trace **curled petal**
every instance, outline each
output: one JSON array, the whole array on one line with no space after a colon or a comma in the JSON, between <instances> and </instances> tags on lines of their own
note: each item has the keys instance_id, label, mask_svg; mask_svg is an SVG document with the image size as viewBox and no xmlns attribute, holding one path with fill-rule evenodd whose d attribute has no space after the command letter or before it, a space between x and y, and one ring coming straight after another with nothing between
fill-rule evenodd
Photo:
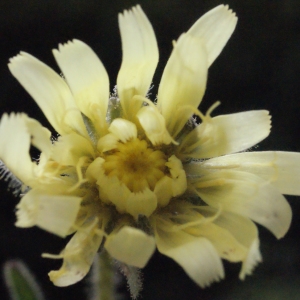
<instances>
[{"instance_id":1,"label":"curled petal","mask_svg":"<svg viewBox=\"0 0 300 300\"><path fill-rule=\"evenodd\" d=\"M109 235L106 241L104 246L110 255L116 259L126 264L140 268L143 268L147 263L154 252L156 247L154 238L146 234L142 231L138 229L127 226L123 226L117 233L113 233Z\"/></svg>"},{"instance_id":2,"label":"curled petal","mask_svg":"<svg viewBox=\"0 0 300 300\"><path fill-rule=\"evenodd\" d=\"M29 153L31 142L42 151L44 151L44 156L46 161L51 151L50 131L40 125L40 123L33 119L28 118L25 114L16 114L12 113L11 115L4 114L1 120L0 127L0 158L5 164L8 169L20 180L27 185L30 185L37 179L34 172L36 164L31 161Z\"/></svg>"},{"instance_id":3,"label":"curled petal","mask_svg":"<svg viewBox=\"0 0 300 300\"><path fill-rule=\"evenodd\" d=\"M99 196L102 201L106 203L112 203L116 206L117 210L121 213L127 212L136 218L141 214L147 216L151 215L157 206L157 199L156 194L147 188L144 191L136 193L130 191L127 186L123 183L115 176L106 176L103 169L102 164L104 163L104 159L98 157L89 167L86 172L89 179L96 182L99 187Z\"/></svg>"},{"instance_id":4,"label":"curled petal","mask_svg":"<svg viewBox=\"0 0 300 300\"><path fill-rule=\"evenodd\" d=\"M199 37L203 39L207 50L208 60L208 65L210 66L218 56L224 47L231 36L236 26L237 18L230 8L229 10L227 5L219 5L205 14L192 26L188 32L190 34Z\"/></svg>"},{"instance_id":5,"label":"curled petal","mask_svg":"<svg viewBox=\"0 0 300 300\"><path fill-rule=\"evenodd\" d=\"M182 165L181 161L174 155L172 155L168 160L168 161L165 165L169 168L172 178L172 193L173 197L178 196L182 194L186 191L187 185L186 173L185 172Z\"/></svg>"},{"instance_id":6,"label":"curled petal","mask_svg":"<svg viewBox=\"0 0 300 300\"><path fill-rule=\"evenodd\" d=\"M157 105L166 121L166 126L172 137L176 137L177 135L193 113L189 110L186 110L185 107L190 106L197 109L204 94L206 85L208 64L207 66L207 59L206 48L201 39L188 34L183 34L175 44L171 55L164 70L159 88Z\"/></svg>"},{"instance_id":7,"label":"curled petal","mask_svg":"<svg viewBox=\"0 0 300 300\"><path fill-rule=\"evenodd\" d=\"M131 99L136 95L145 96L150 86L154 72L158 62L158 48L154 32L152 27L146 16L139 5L128 11L125 10L123 14L119 14L119 24L121 35L123 56L121 68L118 75L117 81L118 93L124 113L125 117L130 120L133 121L137 112L141 107L142 103L138 100Z\"/></svg>"},{"instance_id":8,"label":"curled petal","mask_svg":"<svg viewBox=\"0 0 300 300\"><path fill-rule=\"evenodd\" d=\"M62 71L71 90L78 108L89 118L91 119L98 128L100 135L103 135L107 126L105 121L109 97L109 79L106 71L100 60L91 48L80 40L74 40L62 45L61 43L58 50L53 50L54 56L59 66Z\"/></svg>"},{"instance_id":9,"label":"curled petal","mask_svg":"<svg viewBox=\"0 0 300 300\"><path fill-rule=\"evenodd\" d=\"M151 142L154 146L157 145L164 144L169 145L173 140L166 128L164 118L155 107L147 106L145 106L138 111L137 117L140 123L144 130L146 135Z\"/></svg>"},{"instance_id":10,"label":"curled petal","mask_svg":"<svg viewBox=\"0 0 300 300\"><path fill-rule=\"evenodd\" d=\"M112 203L115 205L119 212L125 212L126 206L126 201L130 194L130 190L123 184L119 180L116 176L109 177L104 174L104 171L102 166L105 160L99 156L90 164L86 172L86 175L89 180L97 183L99 187L99 195L101 200L107 204Z\"/></svg>"},{"instance_id":11,"label":"curled petal","mask_svg":"<svg viewBox=\"0 0 300 300\"><path fill-rule=\"evenodd\" d=\"M41 109L55 130L60 134L65 134L73 130L78 132L83 135L87 135L86 129L82 119L81 114L76 105L70 90L68 86L62 78L46 65L34 57L22 51L20 54L10 60L9 67L10 70L13 75L32 97Z\"/></svg>"},{"instance_id":12,"label":"curled petal","mask_svg":"<svg viewBox=\"0 0 300 300\"><path fill-rule=\"evenodd\" d=\"M97 148L101 153L109 151L114 149L117 148L118 143L119 141L118 137L113 134L106 134L106 135L99 139L97 144Z\"/></svg>"},{"instance_id":13,"label":"curled petal","mask_svg":"<svg viewBox=\"0 0 300 300\"><path fill-rule=\"evenodd\" d=\"M93 222L89 227L80 229L76 232L69 242L66 247L58 257L63 258L63 263L62 267L58 270L49 272L49 276L51 281L57 286L68 286L77 282L81 280L88 272L90 268L96 253L97 252L102 241L103 236L99 232L97 229L97 224ZM43 254L43 257L47 257L51 258L51 255Z\"/></svg>"},{"instance_id":14,"label":"curled petal","mask_svg":"<svg viewBox=\"0 0 300 300\"><path fill-rule=\"evenodd\" d=\"M124 143L133 138L136 138L137 136L137 129L135 124L131 122L124 119L120 119L118 118L119 119L114 119L110 126L108 130L116 136L120 141L124 142Z\"/></svg>"},{"instance_id":15,"label":"curled petal","mask_svg":"<svg viewBox=\"0 0 300 300\"><path fill-rule=\"evenodd\" d=\"M209 158L231 153L241 151L253 146L268 136L270 132L270 117L267 111L262 110L260 111L250 111L214 117L215 118L206 117L203 122L189 133L184 139L180 145L178 152L182 157L195 158Z\"/></svg>"},{"instance_id":16,"label":"curled petal","mask_svg":"<svg viewBox=\"0 0 300 300\"><path fill-rule=\"evenodd\" d=\"M50 154L52 150L52 145L50 140L51 134L51 133L48 129L44 127L37 121L33 119L24 116L24 120L26 124L27 130L30 135L30 140L32 145L39 149L43 154L49 158ZM16 130L16 128L13 129Z\"/></svg>"}]
</instances>

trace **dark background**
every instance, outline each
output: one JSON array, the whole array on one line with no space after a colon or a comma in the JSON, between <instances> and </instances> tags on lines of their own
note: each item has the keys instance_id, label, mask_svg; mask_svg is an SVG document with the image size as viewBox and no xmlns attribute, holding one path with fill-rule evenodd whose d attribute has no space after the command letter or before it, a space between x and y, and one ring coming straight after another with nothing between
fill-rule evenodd
<instances>
[{"instance_id":1,"label":"dark background","mask_svg":"<svg viewBox=\"0 0 300 300\"><path fill-rule=\"evenodd\" d=\"M206 94L200 108L203 112L218 99L223 103L214 114L229 113L257 109L266 109L271 112L273 124L272 131L268 139L259 144L258 150L273 150L300 151L299 88L300 54L300 4L298 0L228 0L227 2L239 17L238 26L229 43L210 69ZM81 39L92 47L102 60L110 76L111 89L114 85L121 61L121 47L116 14L138 3L136 1L76 0L26 0L20 1L0 0L0 112L23 111L42 122L44 126L49 126L47 121L33 101L8 71L7 64L9 58L17 54L20 50L28 52L40 59L59 72L50 50L73 38ZM264 261L255 269L254 274L243 282L239 281L238 276L240 265L225 263L226 279L204 290L196 286L176 263L156 252L144 271L144 288L141 299L171 300L192 299L210 300L245 299L251 300L270 299L300 299L300 238L299 197L287 197L294 211L293 223L286 237L279 241L264 229L260 227L261 249ZM41 252L58 253L64 246L66 241L37 228L25 229L15 228L14 206L19 202L7 189L7 185L1 181L0 220L0 260L1 266L6 259L19 258L24 260L35 274L45 293L47 299L85 299L86 281L67 288L59 288L52 285L47 276L47 272L60 266L61 262L41 258ZM181 33L185 31L204 13L222 2L213 0L192 1L186 0L140 0L139 2L153 25L157 38L160 51L160 62L153 81L155 85L153 94L155 95L162 72L172 48L171 41L178 38ZM8 296L1 280L0 298L6 300ZM124 283L119 290L126 293L126 287Z\"/></svg>"}]
</instances>

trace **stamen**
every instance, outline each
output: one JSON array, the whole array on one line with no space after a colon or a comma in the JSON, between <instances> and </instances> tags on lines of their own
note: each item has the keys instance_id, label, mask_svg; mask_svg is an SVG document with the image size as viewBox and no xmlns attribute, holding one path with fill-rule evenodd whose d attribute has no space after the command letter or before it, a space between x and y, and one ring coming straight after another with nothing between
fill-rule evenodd
<instances>
[{"instance_id":1,"label":"stamen","mask_svg":"<svg viewBox=\"0 0 300 300\"><path fill-rule=\"evenodd\" d=\"M78 188L84 183L88 181L88 179L84 179L83 177L82 170L82 166L84 165L85 161L89 159L88 157L81 157L78 162L76 166L76 170L78 178L78 182L73 186L69 189L68 188L68 192L71 192Z\"/></svg>"}]
</instances>

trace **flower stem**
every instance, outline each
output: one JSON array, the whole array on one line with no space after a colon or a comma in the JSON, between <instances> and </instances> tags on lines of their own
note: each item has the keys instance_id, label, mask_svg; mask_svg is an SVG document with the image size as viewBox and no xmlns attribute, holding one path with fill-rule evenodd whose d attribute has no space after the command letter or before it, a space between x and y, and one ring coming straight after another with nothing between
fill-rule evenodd
<instances>
[{"instance_id":1,"label":"flower stem","mask_svg":"<svg viewBox=\"0 0 300 300\"><path fill-rule=\"evenodd\" d=\"M87 299L92 300L115 300L115 291L114 268L112 262L111 264L111 259L108 254L104 249L95 257L92 268L90 273L89 282L88 295Z\"/></svg>"},{"instance_id":2,"label":"flower stem","mask_svg":"<svg viewBox=\"0 0 300 300\"><path fill-rule=\"evenodd\" d=\"M111 260L107 252L105 250L100 252L99 255L99 262L98 266L99 278L99 295L98 299L101 300L114 300L114 283L113 276L114 278L113 266L111 262Z\"/></svg>"}]
</instances>

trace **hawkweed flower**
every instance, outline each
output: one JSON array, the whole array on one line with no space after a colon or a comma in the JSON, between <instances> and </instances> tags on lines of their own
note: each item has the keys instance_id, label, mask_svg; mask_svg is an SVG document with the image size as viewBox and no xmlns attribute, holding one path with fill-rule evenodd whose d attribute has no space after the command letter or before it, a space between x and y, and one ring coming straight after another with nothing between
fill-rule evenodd
<instances>
[{"instance_id":1,"label":"hawkweed flower","mask_svg":"<svg viewBox=\"0 0 300 300\"><path fill-rule=\"evenodd\" d=\"M40 61L24 51L10 60L9 69L13 75L34 99L58 134L57 139L37 121L22 113L3 114L0 127L0 157L4 164L2 168L3 176L15 176L14 185L19 184L21 200L17 207L17 227L37 226L62 237L73 234L65 249L58 255L43 254L44 256L63 259L62 267L48 274L56 286L67 286L81 280L88 272L97 251L105 249L113 258L126 265L143 269L155 249L175 260L197 284L203 287L224 277L222 259L242 263L240 278L244 279L261 259L257 227L254 222L266 226L278 239L285 235L290 225L292 213L288 203L282 194L300 195L300 154L288 152L244 152L270 134L270 116L266 110L251 111L212 117L212 112L219 103L215 104L204 114L197 110L205 91L208 69L220 53L235 29L237 18L227 6L220 5L204 15L174 43L174 47L163 73L158 92L156 103L151 102L147 95L158 60L157 42L151 25L139 5L118 16L122 42L123 58L114 93L110 94L108 75L100 60L89 46L77 39L58 47L53 54L64 76L62 77ZM31 160L29 153L31 145L41 151L38 162ZM197 125L194 114L202 120Z\"/></svg>"}]
</instances>

